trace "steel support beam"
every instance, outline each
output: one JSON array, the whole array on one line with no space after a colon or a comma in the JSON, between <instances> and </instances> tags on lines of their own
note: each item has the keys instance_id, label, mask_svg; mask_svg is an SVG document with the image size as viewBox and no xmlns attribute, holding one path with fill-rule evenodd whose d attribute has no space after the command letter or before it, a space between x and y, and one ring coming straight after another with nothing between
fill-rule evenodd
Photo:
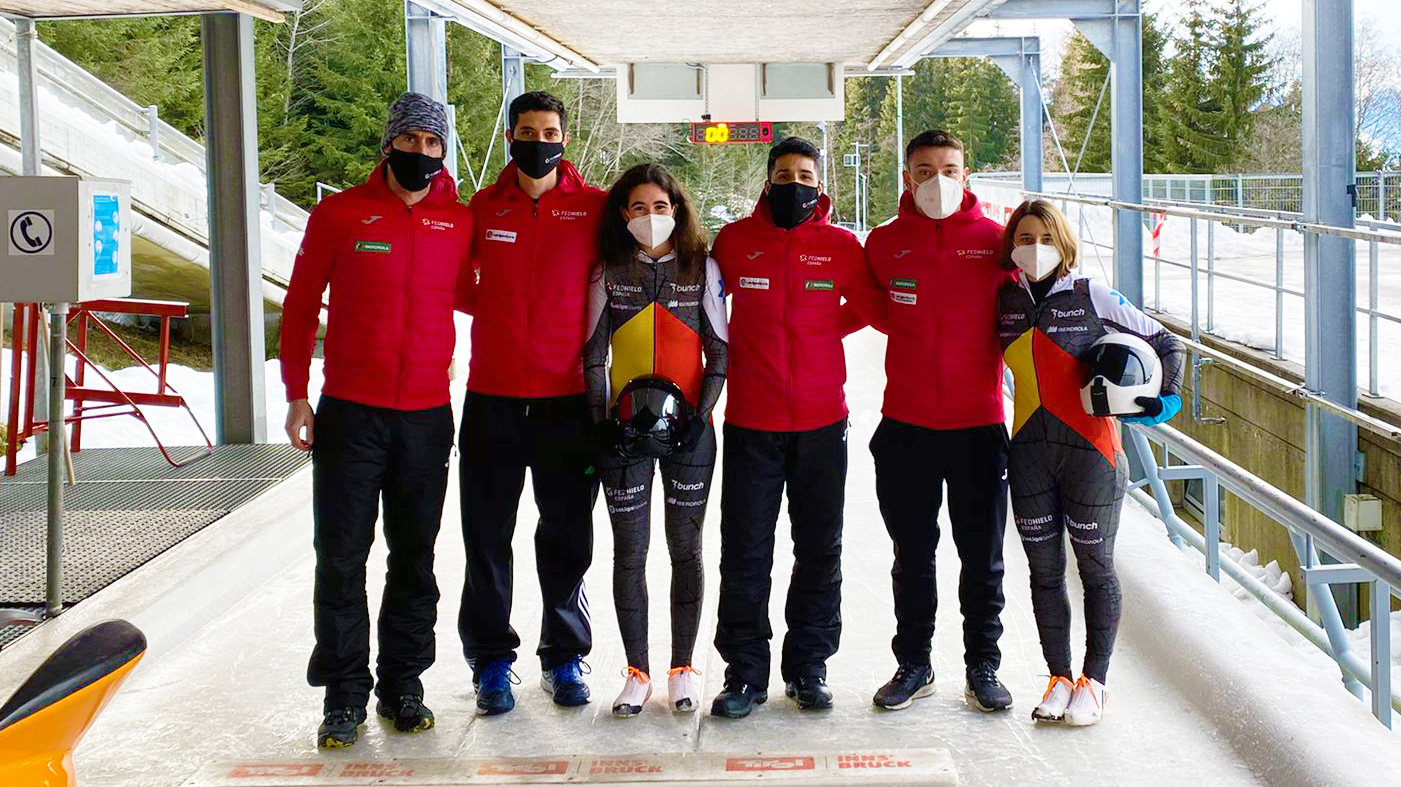
<instances>
[{"instance_id":1,"label":"steel support beam","mask_svg":"<svg viewBox=\"0 0 1401 787\"><path fill-rule=\"evenodd\" d=\"M1353 24L1353 0L1304 0L1302 23L1303 65L1303 221L1347 228L1354 227L1355 131ZM1355 241L1331 235L1305 234L1305 386L1344 407L1357 406ZM1335 521L1342 521L1344 495L1356 490L1357 428L1346 420L1311 407L1306 493L1308 504ZM1356 593L1338 594L1345 622L1357 620Z\"/></svg>"},{"instance_id":2,"label":"steel support beam","mask_svg":"<svg viewBox=\"0 0 1401 787\"><path fill-rule=\"evenodd\" d=\"M447 19L409 0L405 1L405 29L408 90L430 97L446 107L448 103L447 78L446 31ZM457 132L453 121L449 129L449 139L444 140L445 150L445 165L452 176L457 177ZM456 120L449 111L449 121Z\"/></svg>"},{"instance_id":3,"label":"steel support beam","mask_svg":"<svg viewBox=\"0 0 1401 787\"><path fill-rule=\"evenodd\" d=\"M38 40L34 21L26 18L15 19L19 101L20 131L22 175L40 176L42 160L37 97L38 74L33 55L34 45ZM42 420L47 419L49 412L49 387L37 384L33 393L35 418ZM36 354L36 380L48 379L48 356L42 352ZM49 437L46 433L36 436L36 452L42 454L48 450Z\"/></svg>"},{"instance_id":4,"label":"steel support beam","mask_svg":"<svg viewBox=\"0 0 1401 787\"><path fill-rule=\"evenodd\" d=\"M1112 93L1111 122L1111 165L1113 180L1112 194L1115 200L1135 204L1141 203L1143 178L1143 130L1142 25L1139 0L1116 0L1118 14L1113 19L1113 52L1109 55ZM1143 305L1143 220L1140 214L1127 210L1116 210L1114 220L1115 288L1136 305Z\"/></svg>"},{"instance_id":5,"label":"steel support beam","mask_svg":"<svg viewBox=\"0 0 1401 787\"><path fill-rule=\"evenodd\" d=\"M1123 0L1007 0L982 16L989 19L1008 19L1029 20L1052 19L1080 19L1100 17L1113 17L1122 13Z\"/></svg>"},{"instance_id":6,"label":"steel support beam","mask_svg":"<svg viewBox=\"0 0 1401 787\"><path fill-rule=\"evenodd\" d=\"M242 14L214 13L202 17L211 287L211 314L215 376L216 440L222 444L260 443L266 440L264 373L265 339L262 286L253 18Z\"/></svg>"},{"instance_id":7,"label":"steel support beam","mask_svg":"<svg viewBox=\"0 0 1401 787\"><path fill-rule=\"evenodd\" d=\"M1042 148L1043 111L1040 78L1039 37L992 37L988 38L960 38L947 41L937 47L928 57L989 57L1020 89L1020 129L1023 189L1041 192L1043 179Z\"/></svg>"},{"instance_id":8,"label":"steel support beam","mask_svg":"<svg viewBox=\"0 0 1401 787\"><path fill-rule=\"evenodd\" d=\"M894 77L896 84L896 146L895 150L896 162L894 184L897 207L903 194L904 189L903 178L899 176L905 171L905 147L903 129L904 118L903 97L903 74L898 74Z\"/></svg>"},{"instance_id":9,"label":"steel support beam","mask_svg":"<svg viewBox=\"0 0 1401 787\"><path fill-rule=\"evenodd\" d=\"M525 92L525 55L520 51L503 44L501 57L502 61L502 84L503 106L502 115L503 130L510 130L509 106L514 100ZM509 146L503 146L504 161L509 165L510 159Z\"/></svg>"}]
</instances>

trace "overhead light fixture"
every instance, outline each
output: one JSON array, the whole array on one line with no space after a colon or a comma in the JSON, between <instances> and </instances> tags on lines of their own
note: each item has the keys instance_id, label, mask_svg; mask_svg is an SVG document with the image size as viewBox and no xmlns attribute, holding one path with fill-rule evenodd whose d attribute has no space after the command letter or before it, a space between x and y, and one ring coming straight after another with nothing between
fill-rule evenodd
<instances>
[{"instance_id":1,"label":"overhead light fixture","mask_svg":"<svg viewBox=\"0 0 1401 787\"><path fill-rule=\"evenodd\" d=\"M952 4L953 0L933 0L920 15L912 21L893 39L882 50L867 66L868 70L873 71L878 68L921 28L925 26L947 7Z\"/></svg>"}]
</instances>

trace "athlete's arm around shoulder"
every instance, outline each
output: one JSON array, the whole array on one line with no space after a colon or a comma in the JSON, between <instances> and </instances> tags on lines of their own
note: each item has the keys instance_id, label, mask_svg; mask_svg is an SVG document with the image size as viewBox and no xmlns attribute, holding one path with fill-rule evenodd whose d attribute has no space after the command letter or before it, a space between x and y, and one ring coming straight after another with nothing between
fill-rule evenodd
<instances>
[{"instance_id":1,"label":"athlete's arm around shoulder","mask_svg":"<svg viewBox=\"0 0 1401 787\"><path fill-rule=\"evenodd\" d=\"M459 210L455 210L458 231L465 234L462 238L461 246L462 252L459 262L458 280L454 308L469 315L473 314L476 292L476 270L474 264L473 245L475 241L475 216L469 206L461 206Z\"/></svg>"},{"instance_id":2,"label":"athlete's arm around shoulder","mask_svg":"<svg viewBox=\"0 0 1401 787\"><path fill-rule=\"evenodd\" d=\"M842 335L846 336L868 325L883 333L888 333L886 305L888 296L886 291L877 281L868 262L865 249L854 235L844 230L838 230L844 236L840 246L839 260L843 278L841 294L846 300L841 313Z\"/></svg>"}]
</instances>

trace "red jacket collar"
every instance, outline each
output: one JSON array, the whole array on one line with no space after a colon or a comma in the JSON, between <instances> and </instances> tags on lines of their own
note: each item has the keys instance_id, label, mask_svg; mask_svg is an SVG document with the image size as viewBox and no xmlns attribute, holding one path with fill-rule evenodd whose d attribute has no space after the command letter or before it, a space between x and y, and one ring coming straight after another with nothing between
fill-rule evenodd
<instances>
[{"instance_id":1,"label":"red jacket collar","mask_svg":"<svg viewBox=\"0 0 1401 787\"><path fill-rule=\"evenodd\" d=\"M429 194L418 204L437 205L457 202L459 197L456 182L445 167L430 183ZM377 165L365 182L365 186L370 189L376 198L403 204L401 198L391 190L388 183L386 170L388 165L386 160Z\"/></svg>"},{"instance_id":2,"label":"red jacket collar","mask_svg":"<svg viewBox=\"0 0 1401 787\"><path fill-rule=\"evenodd\" d=\"M819 200L812 217L807 221L792 229L797 230L805 227L827 225L829 222L832 205L830 197L824 193L819 196ZM774 223L766 194L761 192L751 216L759 221L765 226L776 230L780 229Z\"/></svg>"},{"instance_id":3,"label":"red jacket collar","mask_svg":"<svg viewBox=\"0 0 1401 787\"><path fill-rule=\"evenodd\" d=\"M959 211L942 220L931 219L920 211L914 201L913 193L907 190L901 194L898 214L899 218L923 221L940 221L971 222L984 217L979 200L971 191L965 189L963 199Z\"/></svg>"},{"instance_id":4,"label":"red jacket collar","mask_svg":"<svg viewBox=\"0 0 1401 787\"><path fill-rule=\"evenodd\" d=\"M489 187L489 198L494 199L528 199L527 195L518 186L518 167L512 160L501 172L493 185ZM582 176L571 162L562 158L557 168L559 176L556 186L545 194L557 193L562 196L568 196L585 190L588 186Z\"/></svg>"}]
</instances>

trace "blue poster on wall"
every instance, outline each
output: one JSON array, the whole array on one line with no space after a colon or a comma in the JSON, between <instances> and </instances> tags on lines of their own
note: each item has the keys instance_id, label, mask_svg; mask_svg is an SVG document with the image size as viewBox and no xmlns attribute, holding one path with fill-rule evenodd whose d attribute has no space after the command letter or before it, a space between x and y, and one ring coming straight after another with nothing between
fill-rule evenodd
<instances>
[{"instance_id":1,"label":"blue poster on wall","mask_svg":"<svg viewBox=\"0 0 1401 787\"><path fill-rule=\"evenodd\" d=\"M100 276L118 273L118 258L120 231L120 202L117 196L100 194L93 197L93 233L94 275Z\"/></svg>"}]
</instances>

